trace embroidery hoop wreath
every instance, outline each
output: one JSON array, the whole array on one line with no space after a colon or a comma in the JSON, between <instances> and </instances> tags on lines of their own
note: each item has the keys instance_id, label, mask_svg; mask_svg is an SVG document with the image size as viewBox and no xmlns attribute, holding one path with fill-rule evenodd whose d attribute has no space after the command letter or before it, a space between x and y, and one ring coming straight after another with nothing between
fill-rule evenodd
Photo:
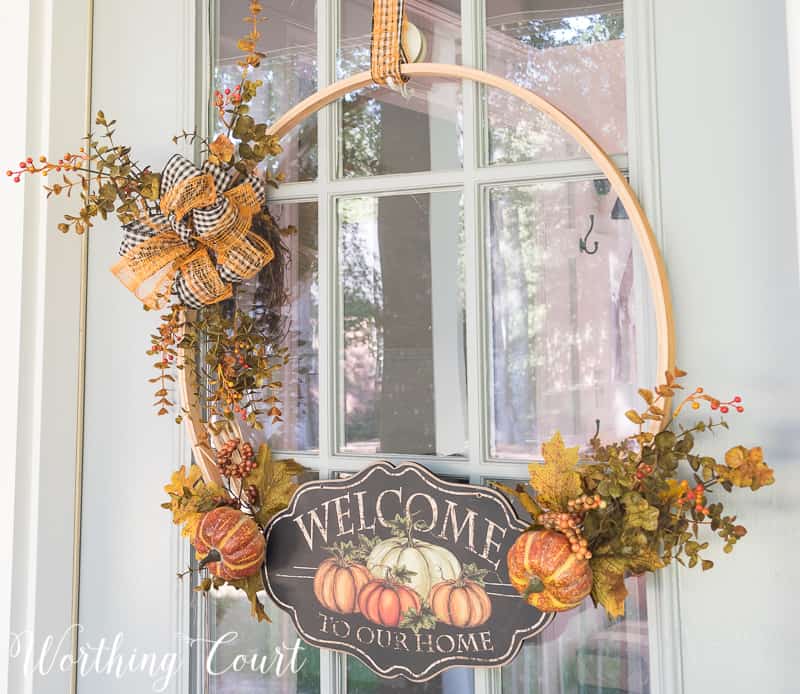
<instances>
[{"instance_id":1,"label":"embroidery hoop wreath","mask_svg":"<svg viewBox=\"0 0 800 694\"><path fill-rule=\"evenodd\" d=\"M402 64L402 73L409 77L428 77L467 80L498 89L518 98L547 116L582 146L606 177L625 208L641 251L653 300L657 338L656 373L662 374L675 367L675 335L670 291L664 262L650 224L638 199L625 177L604 150L576 121L543 97L508 80L480 70L463 66L434 63ZM178 375L181 403L186 414L184 418L195 459L206 482L222 482L197 398L196 377L192 368L179 368ZM313 94L290 109L268 129L267 133L280 139L305 119L352 91L375 85L369 72L363 72L339 81ZM185 364L188 360L184 349L178 351L178 365Z\"/></svg>"}]
</instances>

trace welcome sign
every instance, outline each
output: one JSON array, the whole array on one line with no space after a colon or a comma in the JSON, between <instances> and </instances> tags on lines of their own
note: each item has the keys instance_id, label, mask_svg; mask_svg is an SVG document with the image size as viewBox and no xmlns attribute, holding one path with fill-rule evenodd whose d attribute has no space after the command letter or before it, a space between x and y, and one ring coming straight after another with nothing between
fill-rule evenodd
<instances>
[{"instance_id":1,"label":"welcome sign","mask_svg":"<svg viewBox=\"0 0 800 694\"><path fill-rule=\"evenodd\" d=\"M510 585L506 563L507 552L527 525L518 519L507 499L493 489L444 481L417 464L393 465L380 461L347 479L306 483L299 488L287 509L275 516L265 531L267 543L264 583L271 598L291 615L299 634L309 644L353 654L382 677L403 676L412 681L426 681L447 668L459 666L486 667L501 666L514 658L524 640L542 631L554 618L528 605Z\"/></svg>"}]
</instances>

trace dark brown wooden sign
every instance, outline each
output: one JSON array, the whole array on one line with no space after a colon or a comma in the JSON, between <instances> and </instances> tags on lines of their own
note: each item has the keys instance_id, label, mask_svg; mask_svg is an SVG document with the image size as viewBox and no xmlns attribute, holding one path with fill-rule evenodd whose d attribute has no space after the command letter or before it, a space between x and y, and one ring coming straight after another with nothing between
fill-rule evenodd
<instances>
[{"instance_id":1,"label":"dark brown wooden sign","mask_svg":"<svg viewBox=\"0 0 800 694\"><path fill-rule=\"evenodd\" d=\"M524 639L541 632L554 618L528 605L511 586L505 559L509 549L525 526L504 496L489 488L446 482L416 464L393 465L380 461L347 479L306 483L299 488L287 509L275 516L266 530L267 543L264 584L272 599L291 615L299 634L309 644L355 655L376 673L387 678L402 676L413 681L426 681L447 668L459 666L490 667L503 665L515 657Z\"/></svg>"}]
</instances>

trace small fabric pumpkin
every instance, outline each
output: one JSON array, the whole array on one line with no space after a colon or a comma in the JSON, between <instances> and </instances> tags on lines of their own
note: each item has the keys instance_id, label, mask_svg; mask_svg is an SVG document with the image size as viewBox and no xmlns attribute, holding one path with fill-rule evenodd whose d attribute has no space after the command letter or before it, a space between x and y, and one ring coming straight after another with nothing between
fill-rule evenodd
<instances>
[{"instance_id":1,"label":"small fabric pumpkin","mask_svg":"<svg viewBox=\"0 0 800 694\"><path fill-rule=\"evenodd\" d=\"M326 608L332 611L343 614L358 613L358 595L362 588L372 579L372 575L365 566L356 562L345 546L334 546L332 550L333 556L322 561L315 574L313 585L314 594L319 602Z\"/></svg>"},{"instance_id":2,"label":"small fabric pumpkin","mask_svg":"<svg viewBox=\"0 0 800 694\"><path fill-rule=\"evenodd\" d=\"M458 579L452 579L436 583L431 590L430 597L430 606L437 619L446 624L460 628L466 628L478 626L486 622L491 615L492 609L490 600L483 586L482 576L470 576L467 566Z\"/></svg>"},{"instance_id":3,"label":"small fabric pumpkin","mask_svg":"<svg viewBox=\"0 0 800 694\"><path fill-rule=\"evenodd\" d=\"M201 561L213 558L212 551L216 551L221 560L208 562L206 566L213 575L226 580L236 580L249 577L258 572L264 560L265 540L261 529L252 517L228 506L223 506L206 513L199 523L194 541L197 557Z\"/></svg>"},{"instance_id":4,"label":"small fabric pumpkin","mask_svg":"<svg viewBox=\"0 0 800 694\"><path fill-rule=\"evenodd\" d=\"M421 600L418 594L410 587L402 584L401 580L403 573L402 568L395 576L391 571L387 571L385 579L372 579L361 590L358 596L358 607L363 616L370 621L379 625L387 627L397 627L408 610L421 611Z\"/></svg>"},{"instance_id":5,"label":"small fabric pumpkin","mask_svg":"<svg viewBox=\"0 0 800 694\"><path fill-rule=\"evenodd\" d=\"M544 612L560 612L575 608L590 594L592 586L592 570L587 560L578 558L572 551L569 540L561 533L551 530L525 532L517 539L508 552L507 559L510 580L515 589L524 596L528 603Z\"/></svg>"}]
</instances>

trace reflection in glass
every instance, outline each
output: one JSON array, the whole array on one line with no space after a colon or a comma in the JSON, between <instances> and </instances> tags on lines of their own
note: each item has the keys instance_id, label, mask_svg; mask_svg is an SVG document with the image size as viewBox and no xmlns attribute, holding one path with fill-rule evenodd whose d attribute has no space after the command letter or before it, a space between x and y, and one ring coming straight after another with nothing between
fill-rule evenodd
<instances>
[{"instance_id":1,"label":"reflection in glass","mask_svg":"<svg viewBox=\"0 0 800 694\"><path fill-rule=\"evenodd\" d=\"M209 641L221 640L211 664L212 671L219 674L206 677L209 694L318 694L320 685L320 664L319 651L300 640L288 615L270 604L265 594L261 594L273 623L258 622L250 615L250 604L244 593L228 586L208 594L212 630ZM236 657L241 655L245 657L248 666L238 672L230 667ZM292 672L290 661L298 644L300 648L295 661L297 673ZM207 643L202 659L203 665L209 654ZM221 639L225 635L235 634L235 638ZM280 660L276 660L279 653L284 657ZM276 671L280 662L281 672ZM254 661L256 670L250 666Z\"/></svg>"},{"instance_id":2,"label":"reflection in glass","mask_svg":"<svg viewBox=\"0 0 800 694\"><path fill-rule=\"evenodd\" d=\"M492 425L490 450L493 457L527 459L537 456L542 441L559 429L568 445L584 445L595 432L595 419L600 419L600 437L613 441L630 430L623 413L634 404L637 380L634 310L632 230L628 221L610 216L616 199L605 180L494 187L488 191L487 238L490 267L490 312ZM594 214L594 227L588 245L598 242L598 252L592 256L579 251L579 242L588 229Z\"/></svg>"},{"instance_id":3,"label":"reflection in glass","mask_svg":"<svg viewBox=\"0 0 800 694\"><path fill-rule=\"evenodd\" d=\"M316 30L315 22L316 0L294 0L289 3L279 0L267 0L262 3L267 21L260 24L259 31L263 34L258 47L267 54L258 69L251 73L253 79L261 79L264 83L251 105L251 115L259 122L272 123L292 106L317 90ZM287 181L312 180L317 177L317 137L316 114L305 120L281 141L284 151L278 158L268 158L266 165L274 175L279 171L285 174ZM216 89L234 88L241 80L241 71L236 62L242 57L236 42L247 32L247 26L242 21L246 8L242 2L219 2L219 34L218 55L214 85Z\"/></svg>"},{"instance_id":4,"label":"reflection in glass","mask_svg":"<svg viewBox=\"0 0 800 694\"><path fill-rule=\"evenodd\" d=\"M473 671L468 668L453 668L426 682L420 683L411 683L401 677L388 680L382 679L371 671L356 658L348 657L347 662L347 694L382 694L386 692L407 692L415 694L472 694L474 687Z\"/></svg>"},{"instance_id":5,"label":"reflection in glass","mask_svg":"<svg viewBox=\"0 0 800 694\"><path fill-rule=\"evenodd\" d=\"M588 599L577 609L558 615L552 624L540 634L526 642L517 658L509 665L502 668L502 694L565 694L580 693L649 694L649 655L646 598L646 577L629 577L625 582L629 593L625 603L625 618L611 621L602 608L595 608Z\"/></svg>"},{"instance_id":6,"label":"reflection in glass","mask_svg":"<svg viewBox=\"0 0 800 694\"><path fill-rule=\"evenodd\" d=\"M266 414L261 417L265 435L272 449L311 452L319 449L319 414L318 365L319 359L318 262L317 242L318 222L318 207L316 202L270 204L270 211L281 228L294 227L297 231L283 237L290 260L286 270L286 286L290 301L283 309L287 317L287 332L283 345L289 349L290 362L281 369L279 378L283 385L279 392L282 422L274 423ZM253 293L258 286L255 279L240 286L237 292L237 304L246 311L254 304Z\"/></svg>"},{"instance_id":7,"label":"reflection in glass","mask_svg":"<svg viewBox=\"0 0 800 694\"><path fill-rule=\"evenodd\" d=\"M460 191L343 198L337 204L341 314L340 395L344 416L341 448L349 453L379 454L461 455L466 449L466 380L464 334L463 228Z\"/></svg>"},{"instance_id":8,"label":"reflection in glass","mask_svg":"<svg viewBox=\"0 0 800 694\"><path fill-rule=\"evenodd\" d=\"M553 0L487 0L487 69L537 93L552 102L574 118L610 153L625 152L627 145L623 3L604 0L582 0L578 3ZM538 160L561 160L586 156L581 148L548 118L514 97L495 89L487 89L485 93L489 122L489 162L504 163Z\"/></svg>"},{"instance_id":9,"label":"reflection in glass","mask_svg":"<svg viewBox=\"0 0 800 694\"><path fill-rule=\"evenodd\" d=\"M369 88L347 95L341 102L342 123L339 146L339 175L347 177L461 168L462 158L461 85L456 82L418 78L408 84L408 99L391 90ZM406 7L409 20L420 28L425 37L427 49L425 60L450 64L459 63L461 58L461 25L458 0L439 0L435 2L407 2ZM372 0L343 0L341 40L337 56L337 76L341 78L369 69Z\"/></svg>"}]
</instances>

